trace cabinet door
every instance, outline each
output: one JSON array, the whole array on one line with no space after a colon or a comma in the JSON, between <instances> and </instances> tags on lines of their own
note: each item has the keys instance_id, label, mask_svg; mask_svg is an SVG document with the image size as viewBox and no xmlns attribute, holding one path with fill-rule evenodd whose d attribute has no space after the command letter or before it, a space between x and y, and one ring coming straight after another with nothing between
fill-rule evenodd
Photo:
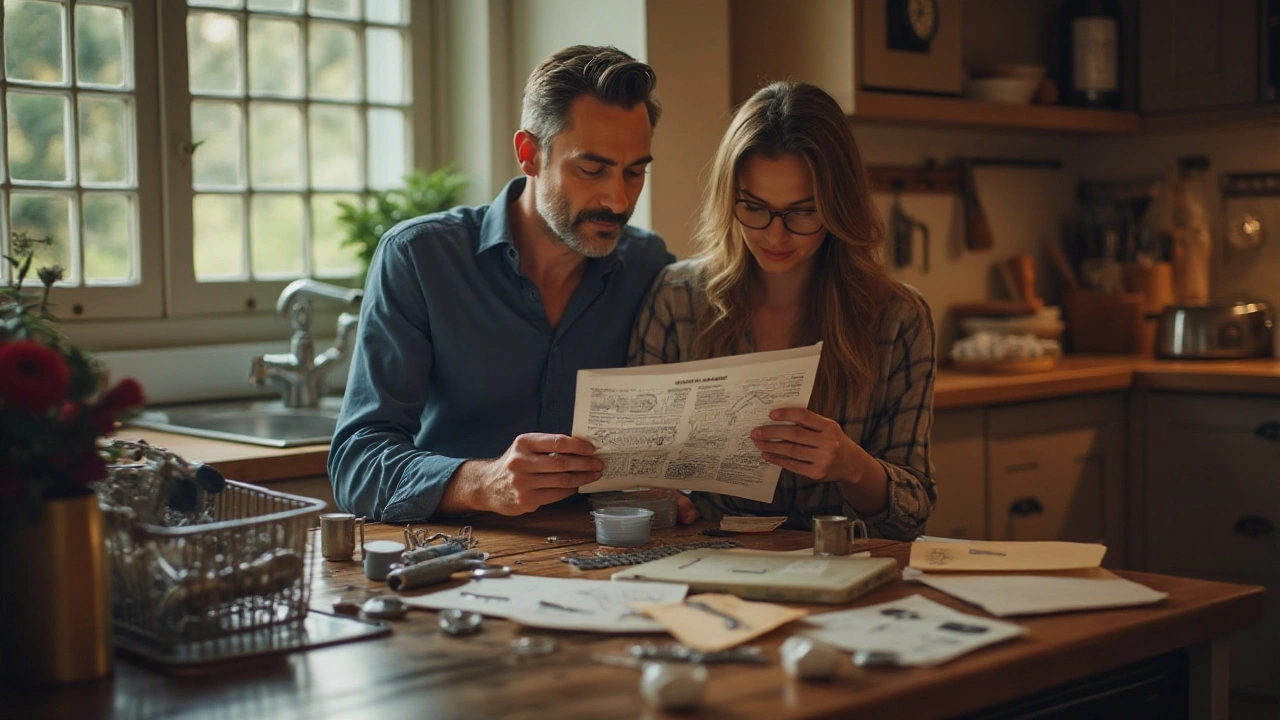
<instances>
[{"instance_id":1,"label":"cabinet door","mask_svg":"<svg viewBox=\"0 0 1280 720\"><path fill-rule=\"evenodd\" d=\"M979 540L987 538L986 519L986 507L987 503L984 410L980 408L942 411L935 413L930 445L938 500L926 526L926 533L930 535Z\"/></svg>"},{"instance_id":2,"label":"cabinet door","mask_svg":"<svg viewBox=\"0 0 1280 720\"><path fill-rule=\"evenodd\" d=\"M1155 572L1222 573L1277 579L1280 574L1280 397L1259 397L1183 394L1154 394L1148 399L1145 486L1147 568Z\"/></svg>"},{"instance_id":3,"label":"cabinet door","mask_svg":"<svg viewBox=\"0 0 1280 720\"><path fill-rule=\"evenodd\" d=\"M988 443L989 483L988 530L992 540L1057 540L1106 543L1109 547L1108 564L1118 564L1123 557L1120 501L1124 475L1124 403L1118 396L1094 396L1020 404L990 409L988 419Z\"/></svg>"},{"instance_id":4,"label":"cabinet door","mask_svg":"<svg viewBox=\"0 0 1280 720\"><path fill-rule=\"evenodd\" d=\"M1259 99L1258 86L1259 6L1257 0L1142 0L1140 8L1140 41L1141 111L1174 110L1257 103Z\"/></svg>"}]
</instances>

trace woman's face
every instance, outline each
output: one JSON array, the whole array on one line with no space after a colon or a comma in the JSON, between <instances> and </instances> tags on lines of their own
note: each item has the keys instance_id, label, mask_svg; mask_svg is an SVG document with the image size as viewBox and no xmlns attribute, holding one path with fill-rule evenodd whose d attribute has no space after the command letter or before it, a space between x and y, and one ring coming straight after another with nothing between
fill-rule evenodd
<instances>
[{"instance_id":1,"label":"woman's face","mask_svg":"<svg viewBox=\"0 0 1280 720\"><path fill-rule=\"evenodd\" d=\"M744 234L748 248L764 273L774 275L807 274L812 266L815 255L825 239L826 230L816 209L813 184L808 165L796 154L784 154L772 159L752 154L743 161L739 173L735 215ZM763 225L766 216L768 224L760 230L747 225ZM784 216L768 216L768 212L788 214ZM803 232L816 231L806 234L795 233L792 228Z\"/></svg>"}]
</instances>

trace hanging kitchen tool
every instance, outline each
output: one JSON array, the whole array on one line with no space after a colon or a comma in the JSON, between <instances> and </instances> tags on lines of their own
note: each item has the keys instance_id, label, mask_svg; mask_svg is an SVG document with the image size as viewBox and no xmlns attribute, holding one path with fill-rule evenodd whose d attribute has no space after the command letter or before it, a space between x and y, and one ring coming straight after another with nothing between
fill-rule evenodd
<instances>
[{"instance_id":1,"label":"hanging kitchen tool","mask_svg":"<svg viewBox=\"0 0 1280 720\"><path fill-rule=\"evenodd\" d=\"M901 203L902 181L893 181L894 197L890 212L889 226L890 224L893 263L895 267L902 268L911 266L913 262L913 238L915 230L920 229L922 236L922 272L929 273L929 229L927 225L908 215Z\"/></svg>"},{"instance_id":2,"label":"hanging kitchen tool","mask_svg":"<svg viewBox=\"0 0 1280 720\"><path fill-rule=\"evenodd\" d=\"M966 233L965 237L966 245L970 250L983 251L991 249L993 245L993 240L989 223L977 194L977 190L973 170L973 161L963 159L960 163L962 170L962 190L964 194L964 200L966 219Z\"/></svg>"}]
</instances>

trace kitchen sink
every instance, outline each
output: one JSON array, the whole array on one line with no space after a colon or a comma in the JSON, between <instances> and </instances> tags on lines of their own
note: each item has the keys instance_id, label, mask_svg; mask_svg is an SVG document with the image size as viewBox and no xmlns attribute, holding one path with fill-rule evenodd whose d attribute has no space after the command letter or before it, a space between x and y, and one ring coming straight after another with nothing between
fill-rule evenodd
<instances>
[{"instance_id":1,"label":"kitchen sink","mask_svg":"<svg viewBox=\"0 0 1280 720\"><path fill-rule=\"evenodd\" d=\"M145 411L128 421L129 425L179 434L282 448L329 443L333 435L342 402L342 398L322 398L319 408L285 408L280 400L252 400L229 402L197 403L160 407Z\"/></svg>"}]
</instances>

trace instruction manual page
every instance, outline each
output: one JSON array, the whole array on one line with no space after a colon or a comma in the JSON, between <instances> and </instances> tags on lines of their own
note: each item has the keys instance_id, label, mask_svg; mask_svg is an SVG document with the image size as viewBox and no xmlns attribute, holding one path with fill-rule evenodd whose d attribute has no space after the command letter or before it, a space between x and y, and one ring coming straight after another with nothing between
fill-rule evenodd
<instances>
[{"instance_id":1,"label":"instruction manual page","mask_svg":"<svg viewBox=\"0 0 1280 720\"><path fill-rule=\"evenodd\" d=\"M586 493L642 487L658 487L721 493L764 502L772 501L781 468L766 462L749 435L755 427L776 423L767 417L773 409L807 407L815 379L822 343L811 346L681 363L612 369L578 371L572 435L592 442L606 465L602 478L579 489Z\"/></svg>"}]
</instances>

